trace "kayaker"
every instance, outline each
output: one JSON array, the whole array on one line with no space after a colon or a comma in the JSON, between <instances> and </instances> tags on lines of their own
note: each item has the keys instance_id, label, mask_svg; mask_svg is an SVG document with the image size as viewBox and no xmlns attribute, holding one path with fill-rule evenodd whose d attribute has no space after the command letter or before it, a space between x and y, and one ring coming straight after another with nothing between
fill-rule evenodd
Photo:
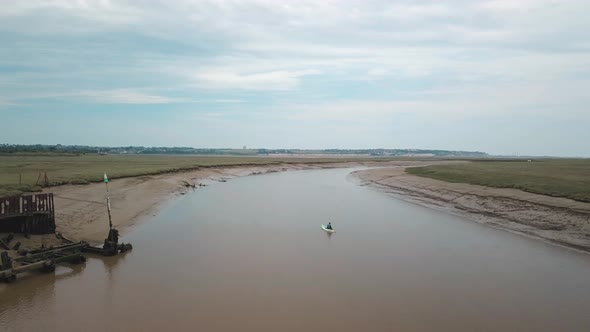
<instances>
[{"instance_id":1,"label":"kayaker","mask_svg":"<svg viewBox=\"0 0 590 332\"><path fill-rule=\"evenodd\" d=\"M332 226L330 221L326 226L326 229L332 230Z\"/></svg>"}]
</instances>

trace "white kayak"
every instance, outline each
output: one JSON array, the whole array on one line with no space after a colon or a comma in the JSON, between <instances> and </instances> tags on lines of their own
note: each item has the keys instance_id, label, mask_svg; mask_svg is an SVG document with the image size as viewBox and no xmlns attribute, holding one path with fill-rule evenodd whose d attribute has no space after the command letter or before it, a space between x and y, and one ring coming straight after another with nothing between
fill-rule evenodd
<instances>
[{"instance_id":1,"label":"white kayak","mask_svg":"<svg viewBox=\"0 0 590 332\"><path fill-rule=\"evenodd\" d=\"M322 225L322 229L327 232L329 233L333 233L336 232L332 229L330 229L326 228L326 225Z\"/></svg>"}]
</instances>

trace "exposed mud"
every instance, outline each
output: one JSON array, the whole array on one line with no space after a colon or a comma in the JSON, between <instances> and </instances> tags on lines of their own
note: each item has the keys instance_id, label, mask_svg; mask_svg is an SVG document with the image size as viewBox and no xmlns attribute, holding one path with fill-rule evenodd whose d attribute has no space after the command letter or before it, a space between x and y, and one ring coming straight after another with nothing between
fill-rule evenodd
<instances>
[{"instance_id":1,"label":"exposed mud","mask_svg":"<svg viewBox=\"0 0 590 332\"><path fill-rule=\"evenodd\" d=\"M559 198L535 194L513 189L491 188L468 184L452 183L410 175L405 172L405 167L393 167L358 171L353 174L361 181L361 185L369 185L403 199L434 208L465 216L478 222L542 240L580 250L590 252L590 203L585 203L563 198Z\"/></svg>"}]
</instances>

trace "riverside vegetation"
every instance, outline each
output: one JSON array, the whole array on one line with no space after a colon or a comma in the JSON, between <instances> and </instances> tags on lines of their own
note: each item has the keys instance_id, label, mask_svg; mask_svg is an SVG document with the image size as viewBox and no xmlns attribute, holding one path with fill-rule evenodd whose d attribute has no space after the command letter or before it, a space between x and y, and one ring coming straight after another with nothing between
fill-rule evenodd
<instances>
[{"instance_id":1,"label":"riverside vegetation","mask_svg":"<svg viewBox=\"0 0 590 332\"><path fill-rule=\"evenodd\" d=\"M302 163L327 163L353 161L390 160L385 158L349 157L316 158L308 157L263 157L251 156L247 157L231 156L145 155L72 155L57 154L53 155L26 155L0 156L0 196L8 196L41 190L41 186L51 186L67 184L84 184L102 181L104 171L108 174L109 178L117 178L157 174L196 169L206 167ZM44 182L46 172L48 181Z\"/></svg>"},{"instance_id":2,"label":"riverside vegetation","mask_svg":"<svg viewBox=\"0 0 590 332\"><path fill-rule=\"evenodd\" d=\"M501 188L512 188L534 193L557 197L563 197L585 202L590 202L590 159L541 159L543 160L487 161L475 161L468 163L441 165L435 165L405 169L407 173L449 182L464 183Z\"/></svg>"}]
</instances>

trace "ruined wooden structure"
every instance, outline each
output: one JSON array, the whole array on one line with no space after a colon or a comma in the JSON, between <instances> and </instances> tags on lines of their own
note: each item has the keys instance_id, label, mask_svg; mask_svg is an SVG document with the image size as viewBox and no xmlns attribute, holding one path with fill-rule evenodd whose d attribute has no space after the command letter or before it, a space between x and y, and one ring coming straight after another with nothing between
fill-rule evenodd
<instances>
[{"instance_id":1,"label":"ruined wooden structure","mask_svg":"<svg viewBox=\"0 0 590 332\"><path fill-rule=\"evenodd\" d=\"M53 248L39 248L31 250L19 250L22 244L17 241L14 245L10 242L16 237L11 233L36 234L55 234L55 214L53 194L49 193L35 194L0 198L0 233L10 233L5 237L0 237L0 249L7 250L0 253L0 282L12 282L16 280L18 274L34 271L51 272L55 270L56 264L64 262L77 264L82 263L87 259L82 254L83 252L97 254L104 256L112 256L132 249L132 245L128 243L119 243L119 231L113 227L111 218L110 199L108 191L108 180L106 174L104 175L107 192L107 210L109 218L109 231L102 248L91 246L84 242L75 243L58 234L55 235L67 244Z\"/></svg>"},{"instance_id":2,"label":"ruined wooden structure","mask_svg":"<svg viewBox=\"0 0 590 332\"><path fill-rule=\"evenodd\" d=\"M105 256L112 256L132 249L132 244L118 243L118 231L112 228L102 248L98 247L94 247L84 242L74 242L69 240L58 234L58 236L65 244L60 246L47 248L40 248L29 250L18 250L20 242L13 246L11 250L18 251L18 257L10 257L8 251L2 251L0 254L0 282L12 283L16 280L18 274L33 272L51 272L55 271L56 264L64 263L77 264L85 263L86 258L82 253L90 253ZM6 238L0 238L0 246L4 247L9 251L9 246L14 238L10 233Z\"/></svg>"},{"instance_id":3,"label":"ruined wooden structure","mask_svg":"<svg viewBox=\"0 0 590 332\"><path fill-rule=\"evenodd\" d=\"M55 271L56 264L64 262L79 264L85 262L86 258L82 254L82 249L88 245L82 242L65 245L53 248L33 250L28 252L24 252L22 256L17 258L11 258L5 250L0 255L0 281L7 282L14 282L19 274L32 271L49 272Z\"/></svg>"},{"instance_id":4,"label":"ruined wooden structure","mask_svg":"<svg viewBox=\"0 0 590 332\"><path fill-rule=\"evenodd\" d=\"M55 232L55 220L54 199L52 193L43 193L41 194L35 194L0 198L0 233L6 233L43 234L50 234Z\"/></svg>"}]
</instances>

